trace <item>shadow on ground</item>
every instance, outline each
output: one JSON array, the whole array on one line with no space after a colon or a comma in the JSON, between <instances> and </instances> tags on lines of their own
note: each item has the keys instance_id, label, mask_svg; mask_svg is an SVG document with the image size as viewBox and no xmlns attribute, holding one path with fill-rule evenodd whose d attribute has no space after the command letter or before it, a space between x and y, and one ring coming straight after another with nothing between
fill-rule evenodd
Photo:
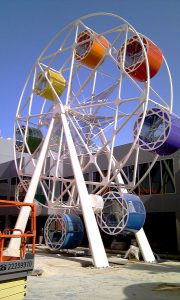
<instances>
[{"instance_id":1,"label":"shadow on ground","mask_svg":"<svg viewBox=\"0 0 180 300\"><path fill-rule=\"evenodd\" d=\"M164 273L179 273L180 275L180 262L172 261L162 261L164 262L152 263L154 264L139 262L139 263L137 262L132 264L128 264L126 267L130 269L137 270L141 271L142 270L146 271L151 274Z\"/></svg>"},{"instance_id":2,"label":"shadow on ground","mask_svg":"<svg viewBox=\"0 0 180 300\"><path fill-rule=\"evenodd\" d=\"M179 300L180 298L180 284L167 283L157 282L153 282L151 283L147 283L130 285L124 288L124 298L118 298L121 300L153 300L165 300L163 299Z\"/></svg>"}]
</instances>

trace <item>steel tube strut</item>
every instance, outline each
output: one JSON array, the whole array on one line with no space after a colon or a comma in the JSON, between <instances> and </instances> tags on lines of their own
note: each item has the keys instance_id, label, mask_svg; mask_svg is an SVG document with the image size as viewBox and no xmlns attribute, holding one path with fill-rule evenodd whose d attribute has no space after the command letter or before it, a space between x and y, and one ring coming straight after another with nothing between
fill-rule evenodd
<instances>
[{"instance_id":1,"label":"steel tube strut","mask_svg":"<svg viewBox=\"0 0 180 300\"><path fill-rule=\"evenodd\" d=\"M35 169L27 192L25 197L24 202L33 203L39 180L42 170L47 151L50 139L54 124L55 120L54 116L51 121L44 141L43 144ZM20 229L24 232L26 227L30 212L30 207L22 207L19 214L15 227L15 229ZM19 256L20 240L19 238L12 238L9 243L9 245L6 251L9 255L14 256ZM16 233L15 231L14 234Z\"/></svg>"}]
</instances>

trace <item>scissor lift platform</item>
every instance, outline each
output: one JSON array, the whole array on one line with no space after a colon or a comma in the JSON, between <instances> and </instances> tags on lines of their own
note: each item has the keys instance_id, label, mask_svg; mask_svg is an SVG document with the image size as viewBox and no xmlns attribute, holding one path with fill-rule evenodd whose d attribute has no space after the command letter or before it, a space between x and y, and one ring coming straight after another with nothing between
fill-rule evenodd
<instances>
[{"instance_id":1,"label":"scissor lift platform","mask_svg":"<svg viewBox=\"0 0 180 300\"><path fill-rule=\"evenodd\" d=\"M0 209L11 208L9 207L16 206L20 207L23 206L31 206L31 230L24 233L20 230L7 228L0 232L0 299L9 300L19 300L23 299L26 294L27 280L27 276L33 271L34 265L35 244L36 232L36 208L34 204L22 203L16 202L14 201L0 200ZM13 256L7 255L7 250L4 245L12 238L21 238L19 256ZM27 244L27 240L32 237L32 248L31 252L26 252Z\"/></svg>"}]
</instances>

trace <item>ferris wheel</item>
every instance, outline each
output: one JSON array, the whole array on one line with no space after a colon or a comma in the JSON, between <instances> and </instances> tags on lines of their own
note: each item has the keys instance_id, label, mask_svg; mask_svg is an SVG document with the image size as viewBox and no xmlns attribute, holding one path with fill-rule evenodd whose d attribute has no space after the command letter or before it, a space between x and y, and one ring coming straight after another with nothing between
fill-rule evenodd
<instances>
[{"instance_id":1,"label":"ferris wheel","mask_svg":"<svg viewBox=\"0 0 180 300\"><path fill-rule=\"evenodd\" d=\"M137 32L127 21L120 17L109 13L97 13L82 17L68 25L57 34L43 51L37 60L28 77L22 92L17 111L14 133L15 141L14 145L17 171L22 183L24 178L32 178L29 189L38 202L37 187L43 196L42 205L56 211L83 214L87 232L88 223L93 219L92 233L88 233L92 253L98 252L91 239L96 223L92 207L96 215L99 226L108 234L117 234L125 230L137 231L144 225L144 207L139 198L131 193L145 177L157 159L158 154L162 154L168 143L175 150L180 145L171 145L169 138L174 132L172 125L172 117L176 124L178 119L172 115L172 105L173 97L171 76L168 66L161 49L145 36ZM154 151L154 158L149 168L143 176L139 178L137 165L140 161L140 150ZM134 212L143 217L138 228L134 228L137 224L132 225ZM131 176L126 175L125 165L133 165ZM128 151L123 150L124 144L128 144ZM64 224L64 217L59 217L60 223ZM161 82L166 86L166 94L163 88ZM107 217L112 211L113 218ZM106 265L106 258L101 265ZM118 217L113 220L119 210Z\"/></svg>"}]
</instances>

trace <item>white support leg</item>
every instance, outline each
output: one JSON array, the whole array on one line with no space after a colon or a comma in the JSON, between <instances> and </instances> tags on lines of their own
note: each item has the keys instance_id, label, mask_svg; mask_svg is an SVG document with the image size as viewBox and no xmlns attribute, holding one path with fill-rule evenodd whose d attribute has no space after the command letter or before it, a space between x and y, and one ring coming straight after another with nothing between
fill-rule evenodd
<instances>
[{"instance_id":1,"label":"white support leg","mask_svg":"<svg viewBox=\"0 0 180 300\"><path fill-rule=\"evenodd\" d=\"M156 260L155 258L152 250L149 243L143 228L142 228L137 232L135 233L135 237L142 254L143 258L145 262L155 262ZM121 181L121 184L123 180L120 174L118 174L117 179L116 179L118 183ZM127 190L125 189L123 189L123 193L127 193Z\"/></svg>"},{"instance_id":2,"label":"white support leg","mask_svg":"<svg viewBox=\"0 0 180 300\"><path fill-rule=\"evenodd\" d=\"M48 129L41 151L40 155L31 180L30 183L28 190L25 197L24 202L31 203L33 203L35 195L39 181L40 175L42 170L48 147L49 142L53 128L55 120L53 117L52 119ZM15 229L20 229L24 232L26 227L29 216L31 211L30 207L22 207L19 214L15 227ZM20 238L11 238L9 245L7 249L4 254L6 255L13 256L19 256L20 242ZM18 234L17 230L16 232L15 230L14 234Z\"/></svg>"},{"instance_id":3,"label":"white support leg","mask_svg":"<svg viewBox=\"0 0 180 300\"><path fill-rule=\"evenodd\" d=\"M147 238L143 229L142 227L138 232L135 233L135 235L137 242L142 254L143 258L145 262L156 262L156 260L153 253Z\"/></svg>"},{"instance_id":4,"label":"white support leg","mask_svg":"<svg viewBox=\"0 0 180 300\"><path fill-rule=\"evenodd\" d=\"M104 247L99 230L93 210L87 189L79 162L74 144L69 127L64 111L64 107L61 105L59 109L64 132L66 139L70 156L71 162L72 167L77 187L79 197L83 215L84 220L87 234L92 255L94 264L94 266L99 268L108 267L109 265Z\"/></svg>"},{"instance_id":5,"label":"white support leg","mask_svg":"<svg viewBox=\"0 0 180 300\"><path fill-rule=\"evenodd\" d=\"M143 228L142 228L137 232L135 234L136 240L138 244L142 254L143 258L145 262L156 262L154 255L147 238ZM119 184L124 184L122 177L120 173L118 173L115 179L116 183ZM103 143L106 143L106 139L103 133L102 133L99 135ZM115 166L115 160L113 156L112 161L111 169L114 170ZM106 153L108 160L110 157L110 151L108 146L107 145L107 149L108 151ZM125 193L129 192L126 190L128 189L123 188L122 192Z\"/></svg>"},{"instance_id":6,"label":"white support leg","mask_svg":"<svg viewBox=\"0 0 180 300\"><path fill-rule=\"evenodd\" d=\"M145 262L156 262L154 255L149 243L143 228L142 228L137 232L135 233L135 237L142 254L143 258ZM116 179L118 183L123 182L123 180L120 174L117 175ZM123 189L123 193L127 193L127 190L125 189Z\"/></svg>"}]
</instances>

